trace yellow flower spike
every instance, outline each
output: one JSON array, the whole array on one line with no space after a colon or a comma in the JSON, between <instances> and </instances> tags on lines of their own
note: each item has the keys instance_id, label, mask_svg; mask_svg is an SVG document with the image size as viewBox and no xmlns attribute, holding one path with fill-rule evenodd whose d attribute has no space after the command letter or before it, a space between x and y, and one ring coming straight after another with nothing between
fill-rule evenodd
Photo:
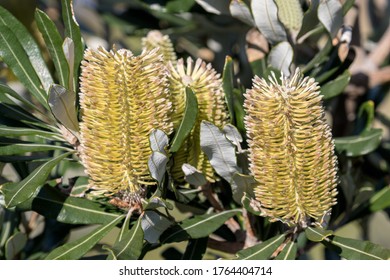
<instances>
[{"instance_id":1,"label":"yellow flower spike","mask_svg":"<svg viewBox=\"0 0 390 280\"><path fill-rule=\"evenodd\" d=\"M158 52L163 55L164 62L168 63L169 61L173 63L174 64L176 64L177 59L175 51L172 43L168 35L163 35L160 31L156 30L151 30L153 31L148 32L147 36L143 38L142 39L142 45L144 50L151 50L157 48L158 48Z\"/></svg>"},{"instance_id":2,"label":"yellow flower spike","mask_svg":"<svg viewBox=\"0 0 390 280\"><path fill-rule=\"evenodd\" d=\"M188 137L179 150L174 156L173 166L171 170L172 177L178 182L184 182L184 174L181 168L183 163L188 163L195 167L200 171L204 173L209 182L214 182L216 178L214 171L208 160L206 155L202 152L200 145L200 124L203 119L210 122L221 128L228 123L228 117L220 75L212 68L211 64L207 64L198 58L195 62L189 57L185 63L183 59L179 59L175 66L170 62L168 67L170 74L169 79L170 93L174 110L173 109L172 119L175 130L179 126L185 110L185 90L187 86L191 88L196 95L198 103L198 117L193 129Z\"/></svg>"},{"instance_id":3,"label":"yellow flower spike","mask_svg":"<svg viewBox=\"0 0 390 280\"><path fill-rule=\"evenodd\" d=\"M160 129L168 134L172 132L173 127L170 117L172 106L168 98L167 69L164 65L162 58L156 50L145 51L139 56L135 56L127 49L106 51L103 47L97 50L86 50L82 67L80 92L80 100L82 121L80 127L81 140L80 157L90 178L90 187L101 190L127 200L135 199L141 195L145 186L155 184L154 180L150 177L148 167L148 159L151 153L149 142L149 134L154 129Z\"/></svg>"},{"instance_id":4,"label":"yellow flower spike","mask_svg":"<svg viewBox=\"0 0 390 280\"><path fill-rule=\"evenodd\" d=\"M265 80L258 77L253 78L253 88L246 91L244 106L246 110L245 125L247 132L250 157L250 170L257 182L254 192L256 200L260 202L262 213L273 221L280 220L288 224L305 227L312 218L317 222L327 213L336 202L337 168L337 161L334 151L334 144L330 128L326 122L319 87L313 78L305 77L305 79L298 69L290 79L282 76L280 84L273 75L269 83Z\"/></svg>"}]
</instances>

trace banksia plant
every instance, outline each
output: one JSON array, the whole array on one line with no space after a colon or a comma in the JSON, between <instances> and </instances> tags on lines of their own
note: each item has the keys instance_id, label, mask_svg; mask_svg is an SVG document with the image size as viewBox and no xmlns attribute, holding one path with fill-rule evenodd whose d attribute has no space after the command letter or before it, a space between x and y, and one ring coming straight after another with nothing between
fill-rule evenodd
<instances>
[{"instance_id":1,"label":"banksia plant","mask_svg":"<svg viewBox=\"0 0 390 280\"><path fill-rule=\"evenodd\" d=\"M167 62L172 62L175 66L177 58L174 49L173 45L168 35L163 35L160 31L156 30L151 30L153 31L148 32L147 36L143 38L142 39L142 45L144 50L151 50L157 48L158 48L158 52L163 56L164 62L169 63Z\"/></svg>"},{"instance_id":2,"label":"banksia plant","mask_svg":"<svg viewBox=\"0 0 390 280\"><path fill-rule=\"evenodd\" d=\"M80 126L81 138L80 157L90 178L89 186L101 190L131 203L141 195L145 186L156 184L149 174L147 161L151 153L149 143L149 134L154 129L160 129L169 134L172 130L172 124L169 119L172 106L168 98L167 83L167 70L160 55L155 50L143 52L140 56L135 56L128 50L114 50L108 51L101 48L97 50L87 49L82 64L80 104L82 121Z\"/></svg>"},{"instance_id":3,"label":"banksia plant","mask_svg":"<svg viewBox=\"0 0 390 280\"><path fill-rule=\"evenodd\" d=\"M298 69L290 79L282 76L280 85L274 76L270 78L270 83L258 77L253 78L253 88L246 91L244 106L246 110L245 125L247 131L249 150L250 170L256 181L256 186L254 190L256 200L260 202L262 213L273 221L280 220L288 224L304 227L312 220L318 222L327 213L336 202L337 165L331 131L325 119L319 87L314 79L302 76Z\"/></svg>"},{"instance_id":4,"label":"banksia plant","mask_svg":"<svg viewBox=\"0 0 390 280\"><path fill-rule=\"evenodd\" d=\"M185 63L183 59L178 59L176 67L170 62L169 67L170 74L169 81L170 93L174 110L172 114L172 119L175 129L177 129L183 116L186 100L186 94L185 93L186 87L190 87L196 95L198 103L198 114L196 122L190 134L180 149L174 156L173 166L171 172L174 179L179 182L183 182L184 178L184 174L181 168L184 163L188 163L195 167L204 174L209 182L214 182L216 179L215 173L206 155L202 152L200 144L200 124L202 120L209 121L219 127L223 127L228 122L228 117L220 75L212 68L211 64L207 64L200 59L195 62L189 57Z\"/></svg>"}]
</instances>

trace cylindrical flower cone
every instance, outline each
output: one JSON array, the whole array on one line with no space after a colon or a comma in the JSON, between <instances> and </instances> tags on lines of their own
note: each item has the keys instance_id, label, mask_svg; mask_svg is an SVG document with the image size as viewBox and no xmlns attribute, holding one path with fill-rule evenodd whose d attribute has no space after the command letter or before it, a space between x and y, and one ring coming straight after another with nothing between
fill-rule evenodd
<instances>
[{"instance_id":1,"label":"cylindrical flower cone","mask_svg":"<svg viewBox=\"0 0 390 280\"><path fill-rule=\"evenodd\" d=\"M131 200L136 199L141 195L145 186L156 184L150 176L148 168L148 159L151 154L149 143L149 134L154 129L160 129L169 134L173 128L170 116L172 107L168 97L167 84L167 70L160 55L155 50L143 52L140 56L134 56L129 50L109 51L100 48L96 50L87 49L82 66L80 96L81 115L82 121L80 126L81 138L80 157L90 178L89 183L91 187L128 201L131 205Z\"/></svg>"},{"instance_id":2,"label":"cylindrical flower cone","mask_svg":"<svg viewBox=\"0 0 390 280\"><path fill-rule=\"evenodd\" d=\"M263 215L269 217L271 221L280 220L291 225L298 225L304 227L312 220L319 222L324 215L328 213L336 202L337 164L331 130L326 121L318 84L311 78L305 77L298 71L290 78L282 77L280 83L274 76L270 77L270 82L258 77L253 78L253 88L246 92L244 106L246 110L245 124L247 132L250 157L250 170L257 183L254 191L256 199L260 204Z\"/></svg>"}]
</instances>

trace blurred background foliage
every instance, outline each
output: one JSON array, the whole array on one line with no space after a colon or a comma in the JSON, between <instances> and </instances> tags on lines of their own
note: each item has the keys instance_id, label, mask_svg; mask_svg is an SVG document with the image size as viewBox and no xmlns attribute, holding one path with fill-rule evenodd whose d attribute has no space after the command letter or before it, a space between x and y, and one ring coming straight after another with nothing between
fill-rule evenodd
<instances>
[{"instance_id":1,"label":"blurred background foliage","mask_svg":"<svg viewBox=\"0 0 390 280\"><path fill-rule=\"evenodd\" d=\"M300 1L302 12L300 20L293 22L284 36L289 45L277 51L279 41L259 32L258 24L248 13L252 1L150 0L74 0L74 17L79 24L85 45L94 48L98 46L126 48L137 54L141 52L141 39L151 30L159 30L171 38L178 56L199 58L211 63L218 73L225 73L227 65L233 68L233 124L244 135L242 93L250 86L254 75L265 77L273 70L288 71L290 67L300 67L305 75L313 76L321 85L328 117L335 138L340 167L340 193L329 227L339 235L372 242L390 249L390 207L390 176L390 101L389 97L390 73L390 3L385 0L371 0L341 1L340 15L331 17L331 23L329 27L311 11L320 1ZM102 227L83 225L82 221L68 222L67 218L48 214L30 201L31 205L7 209L0 207L0 258L13 259L25 259L44 258L61 244L77 244L85 234L101 235L99 244L93 245L84 258L106 258L109 251L115 256L121 240L116 240L119 228L114 228L117 215ZM136 258L186 259L194 249L196 258L230 258L242 248L244 231L233 228L246 223L239 216L235 222L227 223L217 229L211 237L190 238L180 237L172 245L168 240L164 246L143 243ZM0 0L0 5L14 15L27 29L37 43L50 72L54 73L56 68L36 23L36 7L47 14L64 38L69 32L64 24L62 1L46 0ZM1 152L2 182L17 182L27 178L36 167L62 154L57 149L41 149L13 157L12 152ZM77 187L83 188L86 181L82 166L76 161L64 161L60 158L46 183L62 193L78 196ZM207 192L202 192L195 204L177 200L169 214L178 222L190 217L207 213L206 209L211 206ZM298 241L298 258L339 259L338 255L319 244L300 237ZM5 62L0 62L0 79L26 99L30 99L28 92ZM254 227L263 230L261 240L266 240L280 231L280 225L267 225L266 221L251 217ZM6 106L1 106L2 125L18 126L20 119ZM231 193L222 191L218 184L212 191L227 209L237 207L231 199ZM40 189L40 199L55 196L50 187ZM71 149L64 139L57 140L49 137L52 144ZM25 110L44 110L43 105L33 100L34 104ZM6 133L2 132L2 146L6 149L10 139ZM278 65L281 55L289 57L288 65ZM131 233L140 234L136 229L139 221L132 221ZM31 135L31 143L48 143ZM51 117L40 114L41 119L53 124ZM227 210L225 221L237 213ZM89 205L73 201L69 200L69 205ZM118 213L105 204L107 213ZM97 218L88 220L85 224L94 224ZM2 104L11 104L2 97ZM162 222L166 228L172 224ZM134 251L125 257L132 258ZM282 1L274 1L279 6Z\"/></svg>"}]
</instances>

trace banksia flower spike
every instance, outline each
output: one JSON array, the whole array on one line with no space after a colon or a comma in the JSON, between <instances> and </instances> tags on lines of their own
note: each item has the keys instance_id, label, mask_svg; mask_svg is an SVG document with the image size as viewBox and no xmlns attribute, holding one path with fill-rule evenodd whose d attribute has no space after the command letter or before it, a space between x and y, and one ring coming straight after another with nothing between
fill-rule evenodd
<instances>
[{"instance_id":1,"label":"banksia flower spike","mask_svg":"<svg viewBox=\"0 0 390 280\"><path fill-rule=\"evenodd\" d=\"M253 81L253 88L246 92L244 106L246 110L245 125L247 132L250 157L250 170L257 183L254 191L256 200L260 202L262 213L273 221L280 220L290 225L306 226L310 220L319 221L336 204L337 166L336 158L334 154L334 145L330 128L326 122L318 84L311 78L303 78L298 69L290 79L282 76L280 85L275 77L270 77L270 83L256 76Z\"/></svg>"},{"instance_id":2,"label":"banksia flower spike","mask_svg":"<svg viewBox=\"0 0 390 280\"><path fill-rule=\"evenodd\" d=\"M144 50L151 50L157 48L158 48L158 52L163 56L163 59L165 63L172 62L175 66L177 58L174 49L173 45L168 35L163 35L160 31L156 30L155 30L148 32L147 36L143 38L142 39L142 45Z\"/></svg>"},{"instance_id":3,"label":"banksia flower spike","mask_svg":"<svg viewBox=\"0 0 390 280\"><path fill-rule=\"evenodd\" d=\"M179 59L175 67L171 62L169 65L170 76L169 81L170 93L174 110L173 109L172 119L175 129L177 129L183 116L185 107L185 91L186 87L190 87L196 95L198 103L198 117L193 129L181 148L174 156L174 161L171 173L174 179L179 182L184 182L184 174L181 168L184 163L188 163L195 167L200 171L204 173L209 182L214 182L216 178L214 171L208 160L206 155L202 152L200 145L200 124L203 119L210 122L221 128L228 122L228 117L220 75L212 68L211 64L207 64L198 58L195 63L191 58L187 58L186 64L183 59Z\"/></svg>"},{"instance_id":4,"label":"banksia flower spike","mask_svg":"<svg viewBox=\"0 0 390 280\"><path fill-rule=\"evenodd\" d=\"M156 184L150 176L147 163L151 152L149 145L149 134L154 129L160 129L168 134L173 130L169 117L172 107L168 98L167 83L167 70L160 55L155 50L143 52L140 56L135 56L128 50L113 50L109 52L101 48L97 50L87 49L82 64L80 103L82 115L82 121L80 126L81 138L80 157L90 178L90 187L101 190L121 199L128 200L137 199L142 193L145 186Z\"/></svg>"}]
</instances>

